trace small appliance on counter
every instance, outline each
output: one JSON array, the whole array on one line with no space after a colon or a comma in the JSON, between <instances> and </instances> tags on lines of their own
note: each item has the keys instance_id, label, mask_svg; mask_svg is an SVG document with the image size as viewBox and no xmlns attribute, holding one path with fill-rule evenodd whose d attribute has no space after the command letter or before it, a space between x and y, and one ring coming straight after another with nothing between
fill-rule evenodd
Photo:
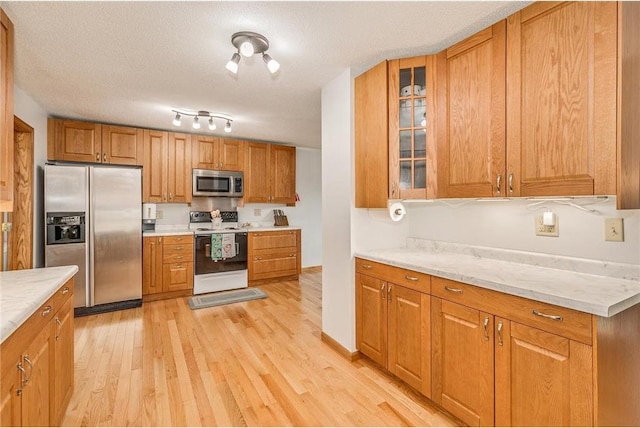
<instances>
[{"instance_id":1,"label":"small appliance on counter","mask_svg":"<svg viewBox=\"0 0 640 428\"><path fill-rule=\"evenodd\" d=\"M142 231L155 231L156 217L156 204L152 203L142 203Z\"/></svg>"}]
</instances>

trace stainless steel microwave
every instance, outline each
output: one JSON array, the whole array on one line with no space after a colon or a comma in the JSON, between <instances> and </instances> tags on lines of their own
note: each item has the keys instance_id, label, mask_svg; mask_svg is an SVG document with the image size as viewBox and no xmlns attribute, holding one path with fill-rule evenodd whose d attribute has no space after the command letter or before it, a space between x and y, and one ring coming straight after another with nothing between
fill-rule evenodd
<instances>
[{"instance_id":1,"label":"stainless steel microwave","mask_svg":"<svg viewBox=\"0 0 640 428\"><path fill-rule=\"evenodd\" d=\"M243 197L244 183L243 176L243 172L239 171L221 171L215 170L193 169L192 196L199 196L222 197L228 197L239 198Z\"/></svg>"}]
</instances>

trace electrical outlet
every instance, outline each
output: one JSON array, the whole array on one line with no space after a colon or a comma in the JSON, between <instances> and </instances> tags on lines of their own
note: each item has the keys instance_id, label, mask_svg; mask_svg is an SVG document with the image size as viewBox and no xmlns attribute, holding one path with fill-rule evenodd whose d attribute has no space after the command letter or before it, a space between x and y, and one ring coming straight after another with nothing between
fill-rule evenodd
<instances>
[{"instance_id":1,"label":"electrical outlet","mask_svg":"<svg viewBox=\"0 0 640 428\"><path fill-rule=\"evenodd\" d=\"M163 219L163 210L157 210L156 213L156 219Z\"/></svg>"},{"instance_id":2,"label":"electrical outlet","mask_svg":"<svg viewBox=\"0 0 640 428\"><path fill-rule=\"evenodd\" d=\"M559 220L557 215L555 218L555 226L547 226L543 225L543 214L535 216L535 233L537 236L558 237L559 235Z\"/></svg>"},{"instance_id":3,"label":"electrical outlet","mask_svg":"<svg viewBox=\"0 0 640 428\"><path fill-rule=\"evenodd\" d=\"M261 216L261 209L257 209L259 208L255 209L254 210L254 216Z\"/></svg>"},{"instance_id":4,"label":"electrical outlet","mask_svg":"<svg viewBox=\"0 0 640 428\"><path fill-rule=\"evenodd\" d=\"M624 242L624 233L623 218L606 218L604 222L605 226L605 241Z\"/></svg>"}]
</instances>

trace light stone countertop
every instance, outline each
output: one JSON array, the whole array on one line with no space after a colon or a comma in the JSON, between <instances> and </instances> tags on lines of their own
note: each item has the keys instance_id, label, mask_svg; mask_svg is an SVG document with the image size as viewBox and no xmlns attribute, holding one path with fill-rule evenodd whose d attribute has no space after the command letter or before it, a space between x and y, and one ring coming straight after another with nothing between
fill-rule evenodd
<instances>
[{"instance_id":1,"label":"light stone countertop","mask_svg":"<svg viewBox=\"0 0 640 428\"><path fill-rule=\"evenodd\" d=\"M522 257L506 258L507 260L481 256L481 251L461 251L461 248L449 247L428 244L419 249L420 245L404 248L361 251L354 253L357 257L412 270L484 288L606 317L610 317L640 303L640 282L637 278L625 279L624 277L608 276L580 271L580 260L572 258L573 264L562 269L541 265L539 258L547 256L552 265L562 258L534 253L530 253L536 264L526 262ZM593 261L584 260L587 264ZM506 250L498 250L504 254Z\"/></svg>"},{"instance_id":2,"label":"light stone countertop","mask_svg":"<svg viewBox=\"0 0 640 428\"><path fill-rule=\"evenodd\" d=\"M45 302L78 271L78 266L67 266L0 272L0 344L4 341L15 331Z\"/></svg>"},{"instance_id":3,"label":"light stone countertop","mask_svg":"<svg viewBox=\"0 0 640 428\"><path fill-rule=\"evenodd\" d=\"M177 226L175 227L158 229L154 231L143 231L143 237L165 236L178 235L189 235L193 234L193 231L188 229L188 226ZM288 230L299 230L302 228L298 226L253 226L251 227L241 227L236 231L253 232L269 231Z\"/></svg>"}]
</instances>

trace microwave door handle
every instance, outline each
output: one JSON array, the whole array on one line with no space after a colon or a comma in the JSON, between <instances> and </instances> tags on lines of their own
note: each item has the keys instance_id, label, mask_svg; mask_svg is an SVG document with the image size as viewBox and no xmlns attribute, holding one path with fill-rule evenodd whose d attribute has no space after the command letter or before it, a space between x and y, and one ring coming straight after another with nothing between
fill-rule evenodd
<instances>
[{"instance_id":1,"label":"microwave door handle","mask_svg":"<svg viewBox=\"0 0 640 428\"><path fill-rule=\"evenodd\" d=\"M236 251L236 255L239 255L240 253L239 244L237 241L235 244Z\"/></svg>"}]
</instances>

